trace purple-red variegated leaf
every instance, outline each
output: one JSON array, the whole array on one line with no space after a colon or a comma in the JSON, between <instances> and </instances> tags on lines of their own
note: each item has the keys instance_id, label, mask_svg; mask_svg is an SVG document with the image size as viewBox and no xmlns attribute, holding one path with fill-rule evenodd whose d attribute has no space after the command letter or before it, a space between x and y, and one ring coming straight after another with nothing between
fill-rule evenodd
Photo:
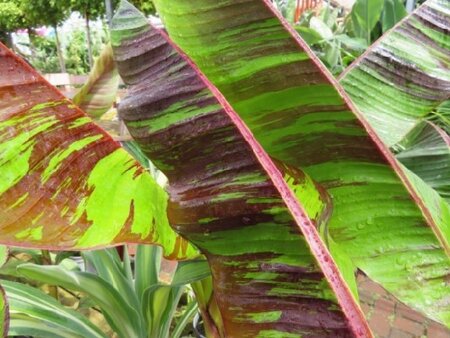
<instances>
[{"instance_id":1,"label":"purple-red variegated leaf","mask_svg":"<svg viewBox=\"0 0 450 338\"><path fill-rule=\"evenodd\" d=\"M113 58L111 45L107 43L99 56L96 60L94 66L89 75L88 81L83 86L76 94L73 98L73 102L91 117L98 118L112 108L113 104L116 100L120 77L119 76Z\"/></svg>"},{"instance_id":2,"label":"purple-red variegated leaf","mask_svg":"<svg viewBox=\"0 0 450 338\"><path fill-rule=\"evenodd\" d=\"M169 227L166 215L167 195L141 166L105 132L94 124L84 113L47 82L33 69L0 43L0 243L5 245L45 248L56 250L78 250L119 244L127 242L140 243L155 243L163 246L166 257L185 258L194 254L195 250Z\"/></svg>"},{"instance_id":3,"label":"purple-red variegated leaf","mask_svg":"<svg viewBox=\"0 0 450 338\"><path fill-rule=\"evenodd\" d=\"M113 20L112 41L115 57L121 76L130 86L127 97L120 102L119 112L133 137L145 153L169 177L169 220L174 228L198 247L207 258L211 268L214 289L208 305L204 307L203 315L212 335L223 337L370 337L371 333L349 286L354 276L350 276L348 284L319 235L331 213L330 199L326 191L303 172L270 158L223 97L187 57L176 48L164 33L150 26L145 18L131 5L124 0Z\"/></svg>"},{"instance_id":4,"label":"purple-red variegated leaf","mask_svg":"<svg viewBox=\"0 0 450 338\"><path fill-rule=\"evenodd\" d=\"M268 0L199 0L194 2L187 0L155 0L155 4L171 38L190 56L199 68L220 91L246 124L257 140L271 157L303 171L327 190L331 198L333 211L327 223L332 250L335 261L339 263L335 252L347 254L353 264L409 306L422 312L431 318L450 326L450 307L448 285L450 265L448 257L450 234L450 211L445 201L418 178L401 166L381 141L365 118L350 101L344 91L287 23L275 13ZM441 20L443 30L448 30L447 21ZM435 71L442 75L444 66L440 65ZM449 3L441 1L438 7L445 7Z\"/></svg>"}]
</instances>

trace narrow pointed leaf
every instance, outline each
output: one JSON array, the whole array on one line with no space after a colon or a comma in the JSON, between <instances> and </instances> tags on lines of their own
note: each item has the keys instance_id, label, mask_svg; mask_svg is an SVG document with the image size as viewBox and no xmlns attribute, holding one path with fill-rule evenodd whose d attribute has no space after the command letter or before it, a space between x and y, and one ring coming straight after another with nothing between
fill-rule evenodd
<instances>
[{"instance_id":1,"label":"narrow pointed leaf","mask_svg":"<svg viewBox=\"0 0 450 338\"><path fill-rule=\"evenodd\" d=\"M430 115L432 111L444 101L450 99L450 73L448 69L450 62L450 45L448 34L450 23L450 2L446 0L430 0L394 29L378 41L364 54L349 67L341 76L340 82L360 111L379 135L386 145L391 146L401 141L412 128L422 119Z\"/></svg>"},{"instance_id":2,"label":"narrow pointed leaf","mask_svg":"<svg viewBox=\"0 0 450 338\"><path fill-rule=\"evenodd\" d=\"M112 55L112 49L110 44L107 44L104 48L95 62L94 66L89 75L88 80L73 98L73 102L91 117L98 118L105 113L111 108L116 100L120 77L119 76Z\"/></svg>"},{"instance_id":3,"label":"narrow pointed leaf","mask_svg":"<svg viewBox=\"0 0 450 338\"><path fill-rule=\"evenodd\" d=\"M7 49L4 45L0 46L0 243L9 245L57 249L84 249L130 242L141 243L156 243L164 247L165 255L175 258L185 258L196 252L169 227L166 215L167 195L133 158L82 112L24 62Z\"/></svg>"},{"instance_id":4,"label":"narrow pointed leaf","mask_svg":"<svg viewBox=\"0 0 450 338\"><path fill-rule=\"evenodd\" d=\"M132 282L128 279L122 266L123 263L120 259L116 249L112 248L113 249L107 249L83 252L83 258L95 268L97 275L108 283L122 295L123 299L127 301L131 308L139 309L140 303L136 296Z\"/></svg>"},{"instance_id":5,"label":"narrow pointed leaf","mask_svg":"<svg viewBox=\"0 0 450 338\"><path fill-rule=\"evenodd\" d=\"M10 310L9 299L8 299L4 289L3 285L0 285L0 335L3 337L7 337L10 324Z\"/></svg>"},{"instance_id":6,"label":"narrow pointed leaf","mask_svg":"<svg viewBox=\"0 0 450 338\"><path fill-rule=\"evenodd\" d=\"M9 307L9 301L5 293L4 287L0 284L0 336L5 338L8 334L9 324L10 320ZM7 246L0 245L0 268L3 267L8 260L10 251Z\"/></svg>"},{"instance_id":7,"label":"narrow pointed leaf","mask_svg":"<svg viewBox=\"0 0 450 338\"><path fill-rule=\"evenodd\" d=\"M172 333L172 338L180 338L187 325L192 322L193 319L195 315L198 311L198 306L197 302L194 300L189 303L189 304L184 311L183 315L180 317L178 322Z\"/></svg>"},{"instance_id":8,"label":"narrow pointed leaf","mask_svg":"<svg viewBox=\"0 0 450 338\"><path fill-rule=\"evenodd\" d=\"M137 252L135 258L135 291L137 295L140 302L143 303L143 298L145 289L152 285L158 284L159 280L158 276L159 276L161 261L161 251L159 247L153 246L147 246L141 245L137 247Z\"/></svg>"},{"instance_id":9,"label":"narrow pointed leaf","mask_svg":"<svg viewBox=\"0 0 450 338\"><path fill-rule=\"evenodd\" d=\"M171 285L184 285L189 284L208 277L211 274L209 266L205 260L192 260L190 261L179 262L176 271L172 280Z\"/></svg>"},{"instance_id":10,"label":"narrow pointed leaf","mask_svg":"<svg viewBox=\"0 0 450 338\"><path fill-rule=\"evenodd\" d=\"M63 306L54 299L41 291L30 286L14 282L2 280L1 282L5 290L10 301L11 323L9 335L14 336L60 337L81 338L102 338L106 337L99 328L94 325L85 317L76 311Z\"/></svg>"},{"instance_id":11,"label":"narrow pointed leaf","mask_svg":"<svg viewBox=\"0 0 450 338\"><path fill-rule=\"evenodd\" d=\"M295 168L301 168L315 181L322 185L331 196L333 211L327 225L330 236L339 248L350 256L354 265L365 272L408 305L425 313L432 318L449 325L448 282L449 261L446 253L449 249L449 214L442 213L420 194L416 184L380 140L362 114L356 110L342 89L324 68L306 45L284 21L275 14L268 1L260 0L236 1L220 0L178 1L156 0L155 4L171 37L195 62L212 83L220 90L270 156ZM442 65L434 70L442 75ZM300 196L302 204L308 201Z\"/></svg>"},{"instance_id":12,"label":"narrow pointed leaf","mask_svg":"<svg viewBox=\"0 0 450 338\"><path fill-rule=\"evenodd\" d=\"M122 295L108 283L101 278L90 273L75 271L69 271L59 266L43 266L32 264L24 264L18 267L18 271L27 278L52 285L57 285L72 290L82 292L89 296L102 310L111 327L119 336L124 338L131 337L144 338L144 328L142 319L138 312L139 310L130 306Z\"/></svg>"}]
</instances>

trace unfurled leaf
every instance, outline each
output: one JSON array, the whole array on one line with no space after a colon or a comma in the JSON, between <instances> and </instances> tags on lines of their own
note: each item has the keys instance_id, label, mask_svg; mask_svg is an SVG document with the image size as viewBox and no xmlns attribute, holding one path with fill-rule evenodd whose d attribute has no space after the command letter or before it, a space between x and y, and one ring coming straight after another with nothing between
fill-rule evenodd
<instances>
[{"instance_id":1,"label":"unfurled leaf","mask_svg":"<svg viewBox=\"0 0 450 338\"><path fill-rule=\"evenodd\" d=\"M326 223L329 235L344 254L348 255L355 266L367 273L370 278L380 283L403 302L432 318L448 325L450 310L446 302L449 261L447 256L449 233L449 215L434 206L434 200L426 201L416 180L412 180L374 133L362 114L355 110L342 90L316 60L311 52L272 11L267 1L257 0L247 1L244 10L239 1L180 1L156 0L155 4L171 37L190 57L233 107L268 154L273 158L295 168L300 168L329 193L333 210L329 219ZM223 232L235 231L233 238L240 237L236 228L229 226L226 230L215 228L222 218L212 207L208 218L220 218L210 223L209 233L207 225L200 227L203 231L200 248L207 252L224 236ZM243 319L237 315L233 306L238 300L225 300L215 294L222 312L228 316L224 322L226 334L244 328ZM131 120L142 120L161 114L153 111L141 101L142 105L131 118L131 108L125 108L125 116ZM226 264L233 265L224 258L215 258L212 275L218 280L231 273ZM315 240L310 236L309 229L298 224L324 272L327 266L318 254ZM248 232L257 228L251 223L245 229L246 244L265 232L259 231L251 237ZM222 166L217 168L230 174L238 175L237 166ZM351 326L354 323L344 305L342 294L336 293ZM229 279L221 284L230 288L227 294L238 292ZM149 140L136 123L135 137ZM224 190L211 183L207 192L216 193ZM301 205L308 205L307 197L297 196ZM193 220L184 218L173 224L186 224ZM252 253L253 262L259 260L247 246L244 252ZM290 326L291 331L301 330L297 321L298 327ZM290 212L296 216L295 208L290 206ZM229 161L224 151L222 161ZM225 295L225 289L214 290ZM187 119L190 127L194 125L191 119ZM241 196L227 195L235 200ZM274 245L266 251L275 252ZM235 146L241 154L244 148ZM246 193L241 199L249 199Z\"/></svg>"},{"instance_id":2,"label":"unfurled leaf","mask_svg":"<svg viewBox=\"0 0 450 338\"><path fill-rule=\"evenodd\" d=\"M112 55L111 45L107 44L102 51L100 55L96 60L93 68L89 76L88 80L72 99L73 102L91 117L98 118L105 113L111 108L116 100L120 77L119 76Z\"/></svg>"},{"instance_id":3,"label":"unfurled leaf","mask_svg":"<svg viewBox=\"0 0 450 338\"><path fill-rule=\"evenodd\" d=\"M53 298L41 291L30 286L10 281L2 280L1 283L3 285L10 302L10 311L11 321L9 331L9 336L25 336L57 338L106 338L105 334L85 317L76 311L63 306Z\"/></svg>"},{"instance_id":4,"label":"unfurled leaf","mask_svg":"<svg viewBox=\"0 0 450 338\"><path fill-rule=\"evenodd\" d=\"M450 98L450 73L448 67L450 63L450 46L447 29L450 25L450 2L445 0L429 0L405 21L378 41L364 54L351 65L341 76L340 81L352 100L386 145L392 146L401 141L416 125L421 120L431 115L434 109Z\"/></svg>"},{"instance_id":5,"label":"unfurled leaf","mask_svg":"<svg viewBox=\"0 0 450 338\"><path fill-rule=\"evenodd\" d=\"M162 245L166 255L175 258L185 258L196 252L168 226L166 214L167 196L142 167L88 117L32 69L4 46L0 46L0 243L9 245L58 249L84 249L127 242L146 243L156 243Z\"/></svg>"}]
</instances>

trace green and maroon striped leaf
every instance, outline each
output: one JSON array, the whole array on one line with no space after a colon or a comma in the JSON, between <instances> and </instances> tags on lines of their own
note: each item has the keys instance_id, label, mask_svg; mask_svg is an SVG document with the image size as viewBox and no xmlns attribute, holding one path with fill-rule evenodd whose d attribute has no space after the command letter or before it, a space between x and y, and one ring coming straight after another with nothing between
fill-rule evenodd
<instances>
[{"instance_id":1,"label":"green and maroon striped leaf","mask_svg":"<svg viewBox=\"0 0 450 338\"><path fill-rule=\"evenodd\" d=\"M371 334L347 283L335 264L319 234L331 211L329 198L325 191L301 171L271 159L254 138L245 125L220 94L185 55L178 51L162 31L152 28L142 14L124 0L113 20L112 41L114 54L121 76L131 87L119 107L119 111L131 134L146 154L168 176L170 193L169 220L176 230L202 250L210 265L214 283L214 294L208 301L209 312L203 313L206 323L214 323L214 328L207 328L211 334L223 337L347 337L352 336L367 337ZM212 310L216 305L220 311Z\"/></svg>"},{"instance_id":2,"label":"green and maroon striped leaf","mask_svg":"<svg viewBox=\"0 0 450 338\"><path fill-rule=\"evenodd\" d=\"M77 250L118 244L126 242L145 243L156 243L163 246L166 257L185 258L194 254L195 250L191 247L169 227L166 214L167 195L133 158L82 112L24 62L4 46L0 44L0 243L7 245L46 248L57 250Z\"/></svg>"},{"instance_id":3,"label":"green and maroon striped leaf","mask_svg":"<svg viewBox=\"0 0 450 338\"><path fill-rule=\"evenodd\" d=\"M362 114L358 112L344 92L306 45L265 0L218 0L180 1L156 0L155 4L172 39L191 57L206 76L222 93L270 156L292 167L301 169L328 191L333 205L333 211L327 224L330 236L337 246L351 257L353 264L408 305L425 313L431 318L450 325L450 316L448 285L449 263L448 256L450 233L450 215L433 206L434 201L426 201L417 184L383 144ZM442 68L437 67L435 72L442 73Z\"/></svg>"},{"instance_id":4,"label":"green and maroon striped leaf","mask_svg":"<svg viewBox=\"0 0 450 338\"><path fill-rule=\"evenodd\" d=\"M450 24L450 2L446 0L428 0L424 5L377 42L342 74L340 81L344 88L355 104L386 145L392 146L401 141L406 135L421 120L431 115L432 111L444 101L450 99L450 42L449 38Z\"/></svg>"},{"instance_id":5,"label":"green and maroon striped leaf","mask_svg":"<svg viewBox=\"0 0 450 338\"><path fill-rule=\"evenodd\" d=\"M111 45L107 44L102 51L100 55L96 60L93 68L89 76L88 80L73 98L73 102L91 117L98 118L109 110L115 102L120 79L113 58Z\"/></svg>"}]
</instances>

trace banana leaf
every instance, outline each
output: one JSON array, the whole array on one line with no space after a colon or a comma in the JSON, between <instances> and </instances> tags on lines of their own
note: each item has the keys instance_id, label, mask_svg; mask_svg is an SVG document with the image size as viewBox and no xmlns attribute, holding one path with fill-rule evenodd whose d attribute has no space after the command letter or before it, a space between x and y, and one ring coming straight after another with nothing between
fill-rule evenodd
<instances>
[{"instance_id":1,"label":"banana leaf","mask_svg":"<svg viewBox=\"0 0 450 338\"><path fill-rule=\"evenodd\" d=\"M448 30L450 19L450 3L445 0L428 0L417 10L374 44L341 75L340 82L357 107L387 146L392 146L402 141L407 134L423 119L429 117L438 106L450 98L450 73L447 68L450 63L450 43L448 37Z\"/></svg>"},{"instance_id":2,"label":"banana leaf","mask_svg":"<svg viewBox=\"0 0 450 338\"><path fill-rule=\"evenodd\" d=\"M366 119L350 102L343 90L316 59L306 45L274 11L267 1L246 1L243 7L241 1L178 1L156 0L155 4L172 39L195 63L201 71L218 89L251 131L266 153L296 170L301 169L328 192L333 210L329 220L325 222L330 236L329 247L337 265L353 269L361 269L408 305L425 313L429 317L449 325L448 293L445 282L448 271L449 208L438 195L429 200L415 177L400 165L376 135ZM173 138L184 117L186 128L199 127L200 114L194 124L192 115L181 115L180 120L166 122L165 129L148 129L150 118L161 118L171 110L152 110L149 103L142 98L143 92L152 93L151 99L162 105L164 95L144 80L146 71L130 73L122 76L137 86L130 93L130 99L123 101L122 114L134 136L153 160L160 146L152 145L150 141L163 143L164 131L169 131ZM151 52L150 43L143 47L140 56L136 48L128 54L123 50L114 53L117 63L128 61L129 69L133 63L142 65ZM230 302L219 306L228 308L225 326L227 334L236 333L242 319L229 308L234 308ZM186 83L169 85L170 94L166 101L175 104L175 88L180 88L180 95L186 98L187 83L196 88L187 75ZM203 247L189 237L188 230L182 233L204 251L210 251L213 231L213 220L209 236L202 241ZM299 224L300 228L322 269L325 265L308 237L309 232ZM127 43L145 40L143 31L136 28ZM183 207L193 192L180 195L184 188L176 187L176 201L184 196ZM216 284L223 284L221 270L212 268L213 277L217 278ZM351 325L353 320L338 293L338 300ZM174 221L176 229L181 229L191 218ZM156 63L146 62L147 73L156 72ZM343 253L350 257L353 266L341 263ZM220 219L216 206L207 217ZM209 191L218 193L219 189L211 181ZM181 142L172 144L174 151L181 149ZM171 74L174 68L160 68L159 77L166 69ZM240 195L228 194L229 200L238 199ZM301 204L306 204L307 198L297 197ZM161 48L162 44L152 37L154 43ZM150 138L153 132L157 134L157 139ZM291 325L289 330L302 330ZM227 243L238 243L235 238Z\"/></svg>"},{"instance_id":3,"label":"banana leaf","mask_svg":"<svg viewBox=\"0 0 450 338\"><path fill-rule=\"evenodd\" d=\"M283 164L272 161L224 99L187 57L178 51L162 32L150 26L144 16L124 0L113 20L111 36L115 59L121 76L130 87L128 96L121 101L119 111L131 134L149 159L168 176L171 199L168 211L170 221L176 230L202 250L208 260L214 280L214 299L225 313L220 319L214 313L203 313L216 325L215 329L221 336L256 335L270 335L277 331L287 335L302 334L324 334L328 336L345 336L350 334L352 325L362 334L369 332L361 311L349 289L352 281L346 284L321 239L317 229L328 217L328 196L306 174ZM353 316L353 323L347 323L342 310L338 307L331 286L343 301L345 310ZM306 210L299 206L290 187L307 201ZM308 241L319 260L318 264L309 250ZM308 309L308 314L298 312L301 308ZM304 228L306 236L301 233L298 224Z\"/></svg>"},{"instance_id":4,"label":"banana leaf","mask_svg":"<svg viewBox=\"0 0 450 338\"><path fill-rule=\"evenodd\" d=\"M4 46L0 45L0 243L13 246L21 246L59 250L77 250L121 244L125 242L144 243L156 243L162 246L167 257L184 258L195 255L196 251L170 228L166 216L167 194L135 160L78 108L47 82L33 69Z\"/></svg>"}]
</instances>

